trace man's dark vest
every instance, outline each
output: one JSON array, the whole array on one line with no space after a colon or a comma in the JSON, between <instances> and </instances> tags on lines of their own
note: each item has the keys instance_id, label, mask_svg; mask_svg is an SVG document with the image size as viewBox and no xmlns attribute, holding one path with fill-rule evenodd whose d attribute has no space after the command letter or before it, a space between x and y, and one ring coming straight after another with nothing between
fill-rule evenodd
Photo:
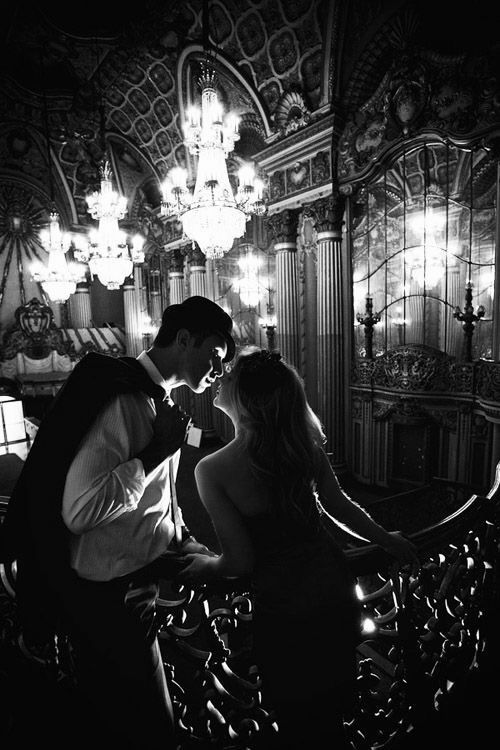
<instances>
[{"instance_id":1,"label":"man's dark vest","mask_svg":"<svg viewBox=\"0 0 500 750\"><path fill-rule=\"evenodd\" d=\"M81 441L98 415L111 398L119 394L141 391L154 398L164 398L164 390L153 382L141 364L135 359L127 357L117 358L90 352L78 363L57 395L42 422L10 499L0 538L0 559L4 562L17 561L16 595L20 620L26 636L42 641L53 633L59 621L60 602L69 596L77 595L77 577L69 563L69 533L61 517L62 501L67 472Z\"/></svg>"}]
</instances>

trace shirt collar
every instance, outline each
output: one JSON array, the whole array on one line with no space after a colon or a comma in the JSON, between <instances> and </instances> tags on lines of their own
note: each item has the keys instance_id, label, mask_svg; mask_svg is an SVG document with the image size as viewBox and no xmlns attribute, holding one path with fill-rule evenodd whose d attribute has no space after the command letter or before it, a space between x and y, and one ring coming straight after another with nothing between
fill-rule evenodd
<instances>
[{"instance_id":1,"label":"shirt collar","mask_svg":"<svg viewBox=\"0 0 500 750\"><path fill-rule=\"evenodd\" d=\"M144 368L153 382L164 389L166 398L169 394L169 388L166 380L165 380L156 366L149 357L146 351L142 351L136 358Z\"/></svg>"}]
</instances>

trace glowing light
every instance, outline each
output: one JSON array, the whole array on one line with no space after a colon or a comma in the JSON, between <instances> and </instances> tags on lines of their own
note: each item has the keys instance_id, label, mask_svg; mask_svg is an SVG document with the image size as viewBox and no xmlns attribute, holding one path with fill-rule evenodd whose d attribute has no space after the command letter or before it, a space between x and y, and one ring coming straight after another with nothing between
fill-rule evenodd
<instances>
[{"instance_id":1,"label":"glowing light","mask_svg":"<svg viewBox=\"0 0 500 750\"><path fill-rule=\"evenodd\" d=\"M374 621L370 618L364 618L362 622L362 632L365 634L369 634L374 633L377 629L377 627Z\"/></svg>"},{"instance_id":2,"label":"glowing light","mask_svg":"<svg viewBox=\"0 0 500 750\"><path fill-rule=\"evenodd\" d=\"M74 263L68 263L66 254L72 243L72 236L68 233L62 231L59 222L59 214L54 210L50 215L49 227L40 232L40 242L48 254L48 262L46 266L40 263L32 265L32 279L41 284L44 291L53 302L64 303L76 290L76 283L85 277L83 271Z\"/></svg>"},{"instance_id":3,"label":"glowing light","mask_svg":"<svg viewBox=\"0 0 500 750\"><path fill-rule=\"evenodd\" d=\"M91 216L99 221L98 228L90 231L87 247L80 247L75 254L81 261L88 262L91 276L98 276L100 281L109 289L118 289L124 281L126 277L132 274L134 263L141 263L145 260L142 248L145 239L137 234L129 243L126 233L120 230L118 222L125 214L127 202L126 198L113 189L111 168L109 162L105 161L101 171L100 191L96 191L87 198L88 209Z\"/></svg>"},{"instance_id":4,"label":"glowing light","mask_svg":"<svg viewBox=\"0 0 500 750\"><path fill-rule=\"evenodd\" d=\"M162 185L162 214L167 217L176 216L182 223L185 234L197 243L208 258L220 258L230 250L235 239L243 235L247 221L251 215L263 215L266 209L263 199L263 182L256 177L252 167L246 165L239 171L239 188L234 196L229 180L226 159L239 137L239 120L236 115L230 113L224 122L222 107L217 98L214 73L204 69L200 82L202 89L201 113L197 107L189 108L184 129L185 143L191 154L198 156L196 183L192 195L187 186L187 174L184 169L176 168L170 171Z\"/></svg>"}]
</instances>

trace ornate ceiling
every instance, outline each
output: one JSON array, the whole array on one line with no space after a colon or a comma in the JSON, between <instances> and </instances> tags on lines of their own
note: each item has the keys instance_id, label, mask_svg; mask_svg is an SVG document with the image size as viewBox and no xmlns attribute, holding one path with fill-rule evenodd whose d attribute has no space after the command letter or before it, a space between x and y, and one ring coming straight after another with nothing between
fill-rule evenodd
<instances>
[{"instance_id":1,"label":"ornate ceiling","mask_svg":"<svg viewBox=\"0 0 500 750\"><path fill-rule=\"evenodd\" d=\"M98 186L98 167L101 156L99 106L104 105L106 137L118 186L129 197L128 218L133 221L156 214L160 201L159 182L173 165L193 167L182 141L181 125L184 106L198 96L197 78L202 54L202 0L146 0L117 4L88 0L77 9L49 0L17 2L2 11L0 58L0 211L0 226L8 226L12 215L11 195L14 187L48 210L50 199L48 183L48 155L43 114L47 110L55 201L65 228L81 228L90 221L85 202L86 193ZM395 0L209 0L210 34L223 104L241 116L240 138L232 160L233 166L281 140L299 138L302 129L318 125L334 111L341 121L351 118L377 93L395 51L408 45L408 39L421 48L429 39L433 49L456 57L455 43L460 49L477 45L478 12L466 22L458 23L451 2L439 2L440 17L435 2ZM0 274L5 289L17 287L16 296L24 296L17 280L22 279L23 257L7 269L8 241L0 255ZM492 38L491 24L482 24L483 38ZM289 174L296 182L303 165L299 163ZM441 34L444 13L452 34ZM28 215L23 226L31 227Z\"/></svg>"}]
</instances>

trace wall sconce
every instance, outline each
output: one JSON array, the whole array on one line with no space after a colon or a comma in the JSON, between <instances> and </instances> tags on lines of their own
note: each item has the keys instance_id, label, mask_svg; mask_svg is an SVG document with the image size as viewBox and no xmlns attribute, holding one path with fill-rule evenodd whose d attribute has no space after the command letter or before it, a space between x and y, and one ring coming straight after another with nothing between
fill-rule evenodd
<instances>
[{"instance_id":1,"label":"wall sconce","mask_svg":"<svg viewBox=\"0 0 500 750\"><path fill-rule=\"evenodd\" d=\"M11 396L4 395L0 395L0 455L16 453L22 460L26 459L28 452L28 442L25 425L23 407L22 401Z\"/></svg>"},{"instance_id":2,"label":"wall sconce","mask_svg":"<svg viewBox=\"0 0 500 750\"><path fill-rule=\"evenodd\" d=\"M152 321L149 315L142 315L142 326L143 348L147 350L150 348L153 338L155 335L157 330Z\"/></svg>"},{"instance_id":3,"label":"wall sconce","mask_svg":"<svg viewBox=\"0 0 500 750\"><path fill-rule=\"evenodd\" d=\"M368 293L366 296L365 314L358 313L356 316L357 322L364 326L365 332L365 353L366 358L371 359L373 358L373 327L380 321L381 317L379 313L373 313L373 298Z\"/></svg>"},{"instance_id":4,"label":"wall sconce","mask_svg":"<svg viewBox=\"0 0 500 750\"><path fill-rule=\"evenodd\" d=\"M463 311L457 305L454 310L453 316L462 323L465 339L465 361L472 362L472 336L475 328L475 324L485 315L485 309L483 305L479 305L475 314L472 302L473 297L472 292L472 284L469 279L466 284L465 291L465 305Z\"/></svg>"},{"instance_id":5,"label":"wall sconce","mask_svg":"<svg viewBox=\"0 0 500 750\"><path fill-rule=\"evenodd\" d=\"M268 350L273 351L275 347L275 335L277 324L277 318L273 314L269 314L260 320L260 325L265 331L267 339L268 345Z\"/></svg>"}]
</instances>

